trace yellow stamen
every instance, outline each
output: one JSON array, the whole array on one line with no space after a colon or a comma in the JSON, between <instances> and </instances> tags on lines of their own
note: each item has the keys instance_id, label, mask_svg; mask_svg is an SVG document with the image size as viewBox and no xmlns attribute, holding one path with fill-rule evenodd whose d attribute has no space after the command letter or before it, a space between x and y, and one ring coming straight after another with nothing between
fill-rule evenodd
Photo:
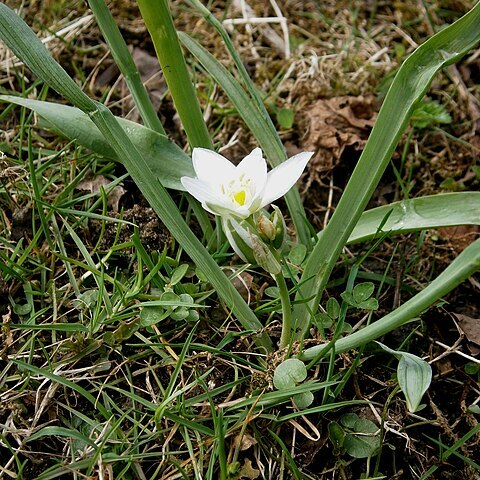
<instances>
[{"instance_id":1,"label":"yellow stamen","mask_svg":"<svg viewBox=\"0 0 480 480\"><path fill-rule=\"evenodd\" d=\"M234 198L237 203L242 206L244 205L246 198L246 194L245 190L241 190L232 196L234 197Z\"/></svg>"}]
</instances>

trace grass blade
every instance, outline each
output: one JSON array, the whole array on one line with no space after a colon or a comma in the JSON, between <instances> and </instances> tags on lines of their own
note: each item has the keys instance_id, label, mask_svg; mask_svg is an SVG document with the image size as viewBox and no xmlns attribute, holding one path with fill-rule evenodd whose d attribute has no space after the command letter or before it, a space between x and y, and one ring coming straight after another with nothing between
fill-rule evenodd
<instances>
[{"instance_id":1,"label":"grass blade","mask_svg":"<svg viewBox=\"0 0 480 480\"><path fill-rule=\"evenodd\" d=\"M150 100L129 50L104 0L89 0L89 5L94 14L98 24L107 43L114 59L122 74L132 95L132 97L146 126L162 135L166 135L165 131Z\"/></svg>"}]
</instances>

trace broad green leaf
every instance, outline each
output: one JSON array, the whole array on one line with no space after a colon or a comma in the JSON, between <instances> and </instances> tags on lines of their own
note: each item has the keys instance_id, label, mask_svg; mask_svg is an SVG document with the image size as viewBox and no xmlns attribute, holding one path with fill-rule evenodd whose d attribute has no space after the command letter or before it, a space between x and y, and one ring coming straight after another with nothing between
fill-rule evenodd
<instances>
[{"instance_id":1,"label":"broad green leaf","mask_svg":"<svg viewBox=\"0 0 480 480\"><path fill-rule=\"evenodd\" d=\"M163 320L169 316L169 312L160 307L144 307L140 313L140 319L139 326L146 327L151 326L156 324Z\"/></svg>"},{"instance_id":2,"label":"broad green leaf","mask_svg":"<svg viewBox=\"0 0 480 480\"><path fill-rule=\"evenodd\" d=\"M295 115L293 110L291 109L285 108L281 108L277 113L277 120L281 127L287 129L291 128L294 122L294 117Z\"/></svg>"},{"instance_id":3,"label":"broad green leaf","mask_svg":"<svg viewBox=\"0 0 480 480\"><path fill-rule=\"evenodd\" d=\"M174 270L171 276L170 283L170 285L175 285L180 282L185 275L188 270L189 266L188 264L182 264Z\"/></svg>"},{"instance_id":4,"label":"broad green leaf","mask_svg":"<svg viewBox=\"0 0 480 480\"><path fill-rule=\"evenodd\" d=\"M299 383L303 382L307 376L307 372L305 364L300 360L291 358L286 360L276 367L274 374L273 381L274 386L279 390L285 390L294 388Z\"/></svg>"},{"instance_id":5,"label":"broad green leaf","mask_svg":"<svg viewBox=\"0 0 480 480\"><path fill-rule=\"evenodd\" d=\"M326 313L319 313L315 316L314 321L315 324L319 330L328 329L332 327L333 323L332 317L331 317Z\"/></svg>"},{"instance_id":6,"label":"broad green leaf","mask_svg":"<svg viewBox=\"0 0 480 480\"><path fill-rule=\"evenodd\" d=\"M480 406L477 404L473 404L468 407L468 411L471 413L479 415L480 413Z\"/></svg>"},{"instance_id":7,"label":"broad green leaf","mask_svg":"<svg viewBox=\"0 0 480 480\"><path fill-rule=\"evenodd\" d=\"M120 117L115 117L134 145L142 154L150 169L165 187L183 191L184 189L180 181L181 176L196 177L190 157L166 137L148 128ZM0 95L0 101L12 103L26 107L32 110L42 117L46 123L46 127L60 133L70 140L74 140L81 145L103 156L123 163L123 159L118 157L112 148L90 118L79 109L65 105L29 99L7 95Z\"/></svg>"},{"instance_id":8,"label":"broad green leaf","mask_svg":"<svg viewBox=\"0 0 480 480\"><path fill-rule=\"evenodd\" d=\"M462 225L480 225L480 192L463 192L459 193L448 193L422 197L398 202L368 210L363 213L349 238L347 243L355 243L368 240L378 236L380 225L382 232L388 232L392 234L406 233L426 229ZM323 236L321 231L319 237Z\"/></svg>"},{"instance_id":9,"label":"broad green leaf","mask_svg":"<svg viewBox=\"0 0 480 480\"><path fill-rule=\"evenodd\" d=\"M349 455L355 458L367 458L373 456L378 450L380 446L380 441L378 436L372 435L360 435L347 433L343 445L343 446Z\"/></svg>"},{"instance_id":10,"label":"broad green leaf","mask_svg":"<svg viewBox=\"0 0 480 480\"><path fill-rule=\"evenodd\" d=\"M314 400L314 396L312 392L304 392L304 393L293 395L292 399L294 403L298 409L303 409L307 408L312 404Z\"/></svg>"},{"instance_id":11,"label":"broad green leaf","mask_svg":"<svg viewBox=\"0 0 480 480\"><path fill-rule=\"evenodd\" d=\"M141 327L138 321L135 320L130 322L122 321L113 333L112 338L107 334L111 332L106 332L107 338L113 340L113 344L117 343L121 343L126 340L130 339L138 330Z\"/></svg>"},{"instance_id":12,"label":"broad green leaf","mask_svg":"<svg viewBox=\"0 0 480 480\"><path fill-rule=\"evenodd\" d=\"M335 421L331 421L328 425L329 438L333 445L334 449L334 453L338 454L343 446L346 434L343 428Z\"/></svg>"},{"instance_id":13,"label":"broad green leaf","mask_svg":"<svg viewBox=\"0 0 480 480\"><path fill-rule=\"evenodd\" d=\"M15 304L13 308L13 312L17 315L22 316L28 315L32 310L32 306L31 305L27 303L28 304Z\"/></svg>"},{"instance_id":14,"label":"broad green leaf","mask_svg":"<svg viewBox=\"0 0 480 480\"><path fill-rule=\"evenodd\" d=\"M345 437L343 443L343 447L348 454L355 458L366 458L370 457L376 453L380 446L379 428L370 420L360 417L354 413L349 413L344 415L340 419L340 423L346 428Z\"/></svg>"},{"instance_id":15,"label":"broad green leaf","mask_svg":"<svg viewBox=\"0 0 480 480\"><path fill-rule=\"evenodd\" d=\"M368 310L376 310L380 307L376 298L370 298L366 300L361 302L357 305L359 309Z\"/></svg>"},{"instance_id":16,"label":"broad green leaf","mask_svg":"<svg viewBox=\"0 0 480 480\"><path fill-rule=\"evenodd\" d=\"M306 256L307 252L307 249L305 245L301 244L296 244L298 245L294 245L288 255L288 259L295 265L300 266L304 260Z\"/></svg>"},{"instance_id":17,"label":"broad green leaf","mask_svg":"<svg viewBox=\"0 0 480 480\"><path fill-rule=\"evenodd\" d=\"M407 407L410 412L415 412L420 404L422 397L430 385L432 376L432 371L431 367L427 362L413 354L406 352L391 349L379 342L375 342L382 347L381 348L395 356L399 361L397 369L397 378L400 388L404 394L407 402Z\"/></svg>"},{"instance_id":18,"label":"broad green leaf","mask_svg":"<svg viewBox=\"0 0 480 480\"><path fill-rule=\"evenodd\" d=\"M399 385L406 398L408 410L414 413L418 408L424 394L430 385L432 377L432 370L430 365L422 359L412 354L404 352L397 352L400 356L397 372L397 377Z\"/></svg>"},{"instance_id":19,"label":"broad green leaf","mask_svg":"<svg viewBox=\"0 0 480 480\"><path fill-rule=\"evenodd\" d=\"M267 287L264 292L266 296L270 297L271 298L276 298L278 299L280 295L279 288L275 286L270 286L272 287Z\"/></svg>"},{"instance_id":20,"label":"broad green leaf","mask_svg":"<svg viewBox=\"0 0 480 480\"><path fill-rule=\"evenodd\" d=\"M370 298L374 291L375 285L371 282L365 282L355 285L353 292L353 296L356 303L360 303Z\"/></svg>"},{"instance_id":21,"label":"broad green leaf","mask_svg":"<svg viewBox=\"0 0 480 480\"><path fill-rule=\"evenodd\" d=\"M326 310L328 315L331 319L336 319L339 317L340 313L340 306L338 301L334 297L330 297L327 302L326 306Z\"/></svg>"},{"instance_id":22,"label":"broad green leaf","mask_svg":"<svg viewBox=\"0 0 480 480\"><path fill-rule=\"evenodd\" d=\"M480 364L472 362L468 362L467 364L466 362L464 369L467 374L472 375L480 374Z\"/></svg>"},{"instance_id":23,"label":"broad green leaf","mask_svg":"<svg viewBox=\"0 0 480 480\"><path fill-rule=\"evenodd\" d=\"M331 273L341 252L372 195L414 110L425 94L433 78L439 70L457 61L480 41L480 1L470 10L470 12L429 39L415 50L401 66L387 94L364 150L353 172L333 215L314 248L305 266L296 296L297 302L294 309L294 315L299 332L296 339L302 338L308 331L311 319L316 310ZM311 299L307 302L301 300Z\"/></svg>"}]
</instances>

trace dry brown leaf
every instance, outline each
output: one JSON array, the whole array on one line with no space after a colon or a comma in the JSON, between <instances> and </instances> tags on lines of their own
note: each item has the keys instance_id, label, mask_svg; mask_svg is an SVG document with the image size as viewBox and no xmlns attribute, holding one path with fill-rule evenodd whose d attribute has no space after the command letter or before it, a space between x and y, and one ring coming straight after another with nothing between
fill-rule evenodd
<instances>
[{"instance_id":1,"label":"dry brown leaf","mask_svg":"<svg viewBox=\"0 0 480 480\"><path fill-rule=\"evenodd\" d=\"M310 122L309 133L302 146L303 150L318 152L310 163L310 168L315 170L320 175L331 170L341 160L342 154L346 147L350 147L357 151L361 151L365 145L368 134L375 121L376 113L374 106L375 100L373 96L364 97L360 96L356 97L343 96L319 100L305 109Z\"/></svg>"},{"instance_id":2,"label":"dry brown leaf","mask_svg":"<svg viewBox=\"0 0 480 480\"><path fill-rule=\"evenodd\" d=\"M9 323L11 322L11 310L10 306L8 306L8 310L6 314L2 316L2 321L3 325L1 329L2 337L3 344L5 348L10 347L13 343L14 342L13 335L10 329Z\"/></svg>"},{"instance_id":3,"label":"dry brown leaf","mask_svg":"<svg viewBox=\"0 0 480 480\"><path fill-rule=\"evenodd\" d=\"M98 193L101 187L108 191L107 200L107 204L114 212L118 212L120 199L124 195L125 191L121 186L118 185L111 189L104 188L112 182L102 175L95 176L92 172L88 172L83 180L77 184L76 189L79 190L88 191L92 193Z\"/></svg>"},{"instance_id":4,"label":"dry brown leaf","mask_svg":"<svg viewBox=\"0 0 480 480\"><path fill-rule=\"evenodd\" d=\"M247 450L252 446L258 443L256 439L252 436L248 434L244 434L242 435L237 435L235 438L235 444L239 446L241 451L243 451Z\"/></svg>"},{"instance_id":5,"label":"dry brown leaf","mask_svg":"<svg viewBox=\"0 0 480 480\"><path fill-rule=\"evenodd\" d=\"M473 345L469 345L469 350L470 348L472 354L477 355L480 351L480 319L475 318L462 314L454 314L458 320L459 327L465 335L466 339Z\"/></svg>"},{"instance_id":6,"label":"dry brown leaf","mask_svg":"<svg viewBox=\"0 0 480 480\"><path fill-rule=\"evenodd\" d=\"M250 302L250 298L251 294L250 292L253 282L253 276L246 272L242 272L232 279L232 283L233 285L244 299L245 301Z\"/></svg>"},{"instance_id":7,"label":"dry brown leaf","mask_svg":"<svg viewBox=\"0 0 480 480\"><path fill-rule=\"evenodd\" d=\"M145 85L155 110L159 110L164 96L167 90L163 75L162 75L157 57L151 55L143 49L135 47L132 52L132 56L139 72L142 81ZM138 123L140 122L140 116L136 108L134 110L134 103L132 99L129 95L129 91L126 84L123 80L120 86L122 98L125 98L124 105L124 111L132 111L128 116L129 119Z\"/></svg>"},{"instance_id":8,"label":"dry brown leaf","mask_svg":"<svg viewBox=\"0 0 480 480\"><path fill-rule=\"evenodd\" d=\"M241 468L239 473L239 477L240 479L244 478L253 480L257 479L260 475L260 470L253 468L252 463L249 459L245 459L245 463L244 464Z\"/></svg>"},{"instance_id":9,"label":"dry brown leaf","mask_svg":"<svg viewBox=\"0 0 480 480\"><path fill-rule=\"evenodd\" d=\"M157 58L140 48L134 47L132 51L132 56L142 81L145 85L149 96L156 111L159 110L163 98L167 90L166 85ZM118 87L123 112L123 116L137 123L142 123L139 113L131 96L127 85L123 78L118 83ZM101 90L113 85L120 74L118 67L113 63L95 78L95 86Z\"/></svg>"},{"instance_id":10,"label":"dry brown leaf","mask_svg":"<svg viewBox=\"0 0 480 480\"><path fill-rule=\"evenodd\" d=\"M446 227L438 229L439 235L450 243L452 249L458 253L462 251L468 246L477 238L480 231L480 227L477 225L461 225L463 226Z\"/></svg>"}]
</instances>

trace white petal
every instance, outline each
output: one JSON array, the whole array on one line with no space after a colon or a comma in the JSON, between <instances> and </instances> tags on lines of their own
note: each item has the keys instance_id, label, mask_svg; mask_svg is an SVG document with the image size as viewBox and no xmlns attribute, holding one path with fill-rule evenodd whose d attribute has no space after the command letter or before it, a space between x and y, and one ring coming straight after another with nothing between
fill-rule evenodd
<instances>
[{"instance_id":1,"label":"white petal","mask_svg":"<svg viewBox=\"0 0 480 480\"><path fill-rule=\"evenodd\" d=\"M192 154L193 165L198 178L205 181L215 184L223 183L227 179L233 177L235 174L235 166L227 159L214 151L202 148L194 148Z\"/></svg>"},{"instance_id":2,"label":"white petal","mask_svg":"<svg viewBox=\"0 0 480 480\"><path fill-rule=\"evenodd\" d=\"M252 180L259 189L263 189L266 183L267 177L267 165L260 148L255 148L252 152L243 159L236 168L237 175L239 176L243 173L248 178Z\"/></svg>"},{"instance_id":3,"label":"white petal","mask_svg":"<svg viewBox=\"0 0 480 480\"><path fill-rule=\"evenodd\" d=\"M237 175L239 178L242 174L250 180L250 189L251 195L248 201L244 206L253 212L258 210L266 185L267 179L267 165L260 148L255 148L251 153L244 158L236 168Z\"/></svg>"},{"instance_id":4,"label":"white petal","mask_svg":"<svg viewBox=\"0 0 480 480\"><path fill-rule=\"evenodd\" d=\"M222 218L222 223L224 232L229 242L233 249L240 258L246 263L250 263L243 253L240 248L237 244L231 232L230 228L229 219L225 218Z\"/></svg>"},{"instance_id":5,"label":"white petal","mask_svg":"<svg viewBox=\"0 0 480 480\"><path fill-rule=\"evenodd\" d=\"M300 177L306 165L315 152L303 152L290 158L277 167L270 171L267 176L267 182L262 201L261 208L271 203L288 192Z\"/></svg>"},{"instance_id":6,"label":"white petal","mask_svg":"<svg viewBox=\"0 0 480 480\"><path fill-rule=\"evenodd\" d=\"M209 183L199 179L183 176L180 180L186 191L195 197L199 201L202 203L206 202L215 203L221 202L220 197L211 192L214 190Z\"/></svg>"}]
</instances>

